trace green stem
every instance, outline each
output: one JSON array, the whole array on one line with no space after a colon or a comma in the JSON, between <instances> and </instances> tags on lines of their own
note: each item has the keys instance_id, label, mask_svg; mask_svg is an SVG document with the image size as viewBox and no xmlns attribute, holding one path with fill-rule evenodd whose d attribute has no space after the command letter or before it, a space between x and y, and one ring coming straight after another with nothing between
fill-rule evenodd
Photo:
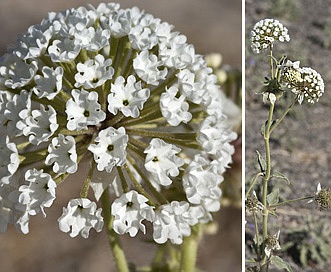
<instances>
[{"instance_id":1,"label":"green stem","mask_svg":"<svg viewBox=\"0 0 331 272\"><path fill-rule=\"evenodd\" d=\"M269 209L271 209L281 206L287 205L287 204L299 201L310 199L314 198L314 196L305 196L307 197L303 197L289 200L285 201L272 205L269 206Z\"/></svg>"},{"instance_id":2,"label":"green stem","mask_svg":"<svg viewBox=\"0 0 331 272\"><path fill-rule=\"evenodd\" d=\"M270 135L274 130L282 121L291 109L298 99L298 94L284 113L273 125L270 129Z\"/></svg>"},{"instance_id":3,"label":"green stem","mask_svg":"<svg viewBox=\"0 0 331 272\"><path fill-rule=\"evenodd\" d=\"M181 247L181 262L180 271L183 272L192 272L196 271L196 261L198 246L202 231L202 226L199 224L195 225L197 226L192 227L192 232L190 236L184 238Z\"/></svg>"},{"instance_id":4,"label":"green stem","mask_svg":"<svg viewBox=\"0 0 331 272\"><path fill-rule=\"evenodd\" d=\"M89 171L82 188L81 191L80 195L82 198L86 198L88 194L88 190L90 186L91 179L95 168L95 162L96 161L92 160Z\"/></svg>"},{"instance_id":5,"label":"green stem","mask_svg":"<svg viewBox=\"0 0 331 272\"><path fill-rule=\"evenodd\" d=\"M265 174L263 180L263 190L262 203L264 207L262 214L263 218L263 241L265 241L268 235L268 211L267 202L268 186L268 182L270 178L271 174L271 165L270 144L270 130L274 108L274 104L271 103L270 106L268 119L264 135L265 146L266 158L266 164L267 166ZM261 263L263 265L267 262L267 257L265 253L263 253L263 257Z\"/></svg>"},{"instance_id":6,"label":"green stem","mask_svg":"<svg viewBox=\"0 0 331 272\"><path fill-rule=\"evenodd\" d=\"M257 251L257 258L259 261L261 257L260 246L260 241L259 232L257 218L255 211L253 214L254 218L255 232L256 239Z\"/></svg>"},{"instance_id":7,"label":"green stem","mask_svg":"<svg viewBox=\"0 0 331 272\"><path fill-rule=\"evenodd\" d=\"M119 236L112 228L113 222L113 217L110 212L110 205L111 205L110 201L109 190L105 190L101 197L103 212L105 223L107 229L109 244L111 248L118 272L129 272L129 270L125 255L123 250Z\"/></svg>"}]
</instances>

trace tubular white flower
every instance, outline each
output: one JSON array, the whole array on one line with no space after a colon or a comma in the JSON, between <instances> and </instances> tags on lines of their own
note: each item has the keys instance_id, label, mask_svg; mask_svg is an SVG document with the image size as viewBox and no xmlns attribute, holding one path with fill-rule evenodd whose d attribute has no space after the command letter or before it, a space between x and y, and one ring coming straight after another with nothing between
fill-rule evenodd
<instances>
[{"instance_id":1,"label":"tubular white flower","mask_svg":"<svg viewBox=\"0 0 331 272\"><path fill-rule=\"evenodd\" d=\"M184 160L175 155L181 151L181 149L171 144L169 144L158 138L151 139L149 146L145 149L144 153L146 153L145 166L146 170L153 174L157 179L157 180L161 185L166 186L170 185L173 181L168 176L175 177L179 175L179 168L184 164Z\"/></svg>"},{"instance_id":2,"label":"tubular white flower","mask_svg":"<svg viewBox=\"0 0 331 272\"><path fill-rule=\"evenodd\" d=\"M96 29L93 27L86 28L83 24L77 24L76 27L76 31L74 35L75 38L74 43L75 45L79 45L83 48L90 51L95 52L96 52L108 45L109 45L110 31L106 29L101 29L103 28L99 27Z\"/></svg>"},{"instance_id":3,"label":"tubular white flower","mask_svg":"<svg viewBox=\"0 0 331 272\"><path fill-rule=\"evenodd\" d=\"M48 173L44 173L42 169L39 171L35 169L27 171L25 175L25 180L30 184L20 186L19 190L21 193L18 200L20 204L26 205L26 212L30 215L35 215L40 212L42 212L43 216L46 217L46 214L43 207L50 207L55 199L55 192L56 184L52 178Z\"/></svg>"},{"instance_id":4,"label":"tubular white flower","mask_svg":"<svg viewBox=\"0 0 331 272\"><path fill-rule=\"evenodd\" d=\"M23 60L19 58L15 55L5 54L0 60L0 84L4 84L6 87L14 89L21 88L25 86L31 82L36 73L37 69L37 65L36 61L32 61L29 63L27 63Z\"/></svg>"},{"instance_id":5,"label":"tubular white flower","mask_svg":"<svg viewBox=\"0 0 331 272\"><path fill-rule=\"evenodd\" d=\"M79 198L77 199L73 199L68 202L67 208L63 207L63 212L61 216L58 220L60 230L64 232L69 232L71 229L70 237L76 237L79 233L84 238L88 238L90 229L93 228L98 232L102 230L104 222L101 214L102 210L101 208L97 209L97 206L95 202L93 202L86 198Z\"/></svg>"},{"instance_id":6,"label":"tubular white flower","mask_svg":"<svg viewBox=\"0 0 331 272\"><path fill-rule=\"evenodd\" d=\"M62 174L67 172L71 174L76 172L78 167L77 164L77 156L75 143L75 139L71 136L65 136L59 133L58 137L53 138L51 143L48 147L48 154L45 160L46 165L50 165L54 164L53 167L53 172Z\"/></svg>"},{"instance_id":7,"label":"tubular white flower","mask_svg":"<svg viewBox=\"0 0 331 272\"><path fill-rule=\"evenodd\" d=\"M168 74L167 68L162 69L164 70L159 70L158 67L163 65L163 62L158 60L157 56L153 54L148 54L150 53L146 50L142 50L133 61L133 67L138 76L144 81L148 84L154 85L158 85L160 80L164 80L166 78L167 72Z\"/></svg>"},{"instance_id":8,"label":"tubular white flower","mask_svg":"<svg viewBox=\"0 0 331 272\"><path fill-rule=\"evenodd\" d=\"M80 53L81 47L80 45L74 43L71 39L67 38L63 40L54 40L52 44L48 47L48 52L50 57L53 62L69 62L75 59L78 55Z\"/></svg>"},{"instance_id":9,"label":"tubular white flower","mask_svg":"<svg viewBox=\"0 0 331 272\"><path fill-rule=\"evenodd\" d=\"M6 110L4 112L5 117L7 120L5 124L4 123L6 130L7 134L13 137L17 136L21 136L23 133L22 129L18 128L17 125L21 121L28 117L30 115L31 105L31 93L26 92L28 91L23 90L19 95L14 95L11 101L8 102L6 106Z\"/></svg>"},{"instance_id":10,"label":"tubular white flower","mask_svg":"<svg viewBox=\"0 0 331 272\"><path fill-rule=\"evenodd\" d=\"M93 144L89 145L88 149L94 154L94 159L97 164L97 169L100 171L106 170L107 172L111 172L114 166L121 166L125 163L126 159L126 148L128 137L126 133L124 126L117 129L110 127L100 131L98 135L95 140L98 144Z\"/></svg>"},{"instance_id":11,"label":"tubular white flower","mask_svg":"<svg viewBox=\"0 0 331 272\"><path fill-rule=\"evenodd\" d=\"M45 97L50 100L51 100L59 93L62 88L63 68L61 67L57 67L56 69L45 66L42 69L43 76L40 75L36 75L34 79L36 83L36 87L32 89L37 96L41 98Z\"/></svg>"},{"instance_id":12,"label":"tubular white flower","mask_svg":"<svg viewBox=\"0 0 331 272\"><path fill-rule=\"evenodd\" d=\"M3 184L8 184L10 180L10 178L17 170L20 162L18 153L17 148L15 144L9 141L9 137L7 136L5 137L0 137L0 186Z\"/></svg>"},{"instance_id":13,"label":"tubular white flower","mask_svg":"<svg viewBox=\"0 0 331 272\"><path fill-rule=\"evenodd\" d=\"M98 94L93 91L89 92L85 90L81 90L73 89L72 94L73 99L71 98L67 101L65 113L66 111L68 122L66 127L70 130L78 130L78 131L82 130L87 129L87 126L92 125L96 125L105 120L107 114L101 110L101 106L98 102Z\"/></svg>"},{"instance_id":14,"label":"tubular white flower","mask_svg":"<svg viewBox=\"0 0 331 272\"><path fill-rule=\"evenodd\" d=\"M190 222L189 205L186 201L177 202L179 201L173 201L169 204L166 204L159 207L155 212L155 218L153 222L153 237L154 241L160 244L165 243L168 239L174 244L181 244L183 241L183 236L186 237L191 235L191 229L189 223Z\"/></svg>"},{"instance_id":15,"label":"tubular white flower","mask_svg":"<svg viewBox=\"0 0 331 272\"><path fill-rule=\"evenodd\" d=\"M147 220L152 222L154 218L154 213L153 208L155 207L149 206L146 202L149 200L144 196L139 194L135 191L132 190L122 195L113 202L111 208L111 213L114 217L113 226L114 231L119 234L129 233L131 237L134 237L137 233L139 229L145 234L145 225L142 224L142 220Z\"/></svg>"},{"instance_id":16,"label":"tubular white flower","mask_svg":"<svg viewBox=\"0 0 331 272\"><path fill-rule=\"evenodd\" d=\"M140 81L136 82L136 78L131 74L127 79L126 85L125 82L125 78L121 77L116 78L115 84L111 84L111 94L108 95L108 110L113 114L117 114L118 110L122 112L126 116L130 116L134 118L138 117L140 113L139 110L143 109L143 106L149 97L150 93L149 89L146 88L142 89Z\"/></svg>"},{"instance_id":17,"label":"tubular white flower","mask_svg":"<svg viewBox=\"0 0 331 272\"><path fill-rule=\"evenodd\" d=\"M160 100L160 107L162 114L167 120L168 123L172 126L178 126L181 122L186 123L190 121L192 117L192 114L188 111L189 107L189 105L185 100L186 96L182 95L178 98L176 96L178 92L178 91L177 87L173 86L168 89L169 88L166 88L166 92L161 95Z\"/></svg>"},{"instance_id":18,"label":"tubular white flower","mask_svg":"<svg viewBox=\"0 0 331 272\"><path fill-rule=\"evenodd\" d=\"M48 141L51 136L52 136L59 126L57 123L56 112L52 106L48 106L48 112L45 108L44 105L40 105L40 110L34 110L31 112L31 116L29 116L22 121L17 124L18 127L22 127L23 133L25 136L29 136L29 141L35 145L39 145L40 143Z\"/></svg>"},{"instance_id":19,"label":"tubular white flower","mask_svg":"<svg viewBox=\"0 0 331 272\"><path fill-rule=\"evenodd\" d=\"M224 180L222 176L218 175L214 165L209 161L199 155L196 155L193 160L186 169L185 173L183 177L183 185L187 198L191 204L200 204L205 207L206 210L210 212L217 212L220 208L220 199L222 192L218 185Z\"/></svg>"},{"instance_id":20,"label":"tubular white flower","mask_svg":"<svg viewBox=\"0 0 331 272\"><path fill-rule=\"evenodd\" d=\"M114 73L114 70L111 65L113 61L109 58L105 60L104 56L99 54L93 58L95 59L90 59L83 63L77 63L77 72L75 76L76 84L75 82L75 87L79 87L83 86L86 90L87 89L95 88L104 84L107 80L111 79Z\"/></svg>"}]
</instances>

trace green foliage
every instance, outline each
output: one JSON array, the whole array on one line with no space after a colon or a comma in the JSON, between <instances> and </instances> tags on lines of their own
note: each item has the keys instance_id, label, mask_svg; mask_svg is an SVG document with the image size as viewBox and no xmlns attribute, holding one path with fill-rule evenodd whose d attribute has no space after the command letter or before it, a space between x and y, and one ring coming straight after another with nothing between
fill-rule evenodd
<instances>
[{"instance_id":1,"label":"green foliage","mask_svg":"<svg viewBox=\"0 0 331 272\"><path fill-rule=\"evenodd\" d=\"M285 239L288 242L282 245L282 251L286 251L288 255L292 257L294 261L300 265L300 266L305 267L311 263L322 265L329 261L331 257L331 226L328 219L321 219L320 217L304 216L304 221L299 228L295 228L288 230Z\"/></svg>"},{"instance_id":2,"label":"green foliage","mask_svg":"<svg viewBox=\"0 0 331 272\"><path fill-rule=\"evenodd\" d=\"M289 272L293 272L293 271L289 263L284 260L278 256L272 256L270 259L270 264L274 266L278 269L284 269Z\"/></svg>"}]
</instances>

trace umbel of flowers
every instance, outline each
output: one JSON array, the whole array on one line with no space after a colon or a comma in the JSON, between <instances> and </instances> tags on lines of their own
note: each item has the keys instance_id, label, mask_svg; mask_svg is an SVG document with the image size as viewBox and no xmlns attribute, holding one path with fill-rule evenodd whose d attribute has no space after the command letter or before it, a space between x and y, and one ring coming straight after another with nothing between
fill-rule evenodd
<instances>
[{"instance_id":1,"label":"umbel of flowers","mask_svg":"<svg viewBox=\"0 0 331 272\"><path fill-rule=\"evenodd\" d=\"M145 234L145 222L150 221L153 227L153 238L158 243L164 243L168 240L176 244L182 243L183 237L191 235L191 225L212 220L211 213L219 210L221 193L219 186L223 179L222 175L231 162L231 156L235 149L230 143L237 135L227 126L227 118L224 113L225 102L224 97L202 56L195 53L194 47L186 42L186 37L177 32L173 32L173 26L135 8L121 10L118 4L101 4L96 8L78 8L50 14L38 25L31 26L19 39L17 43L0 60L0 229L3 233L11 222L20 232L29 233L29 217L41 213L46 216L45 209L51 206L56 197L56 189L67 177L88 166L86 178L80 181L83 189L71 198L58 221L60 230L74 236L80 235L87 239L91 228L101 232L104 223L103 212L109 208L113 217L113 230L119 234L128 233L134 237L140 229ZM98 208L97 202L108 188L112 193L113 201L111 207ZM93 189L95 200L87 198L89 189Z\"/></svg>"}]
</instances>

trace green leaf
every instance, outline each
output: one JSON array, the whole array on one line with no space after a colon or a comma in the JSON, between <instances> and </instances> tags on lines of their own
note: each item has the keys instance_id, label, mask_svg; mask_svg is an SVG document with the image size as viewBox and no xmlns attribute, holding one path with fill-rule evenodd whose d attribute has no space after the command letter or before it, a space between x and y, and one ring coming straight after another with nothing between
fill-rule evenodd
<instances>
[{"instance_id":1,"label":"green leaf","mask_svg":"<svg viewBox=\"0 0 331 272\"><path fill-rule=\"evenodd\" d=\"M269 205L273 205L278 203L279 201L279 190L278 188L274 190L274 191L267 195L267 201Z\"/></svg>"},{"instance_id":2,"label":"green leaf","mask_svg":"<svg viewBox=\"0 0 331 272\"><path fill-rule=\"evenodd\" d=\"M293 271L289 263L284 260L278 256L272 256L270 259L270 263L276 267L276 268L281 269L285 269L286 271L293 272Z\"/></svg>"},{"instance_id":3,"label":"green leaf","mask_svg":"<svg viewBox=\"0 0 331 272\"><path fill-rule=\"evenodd\" d=\"M272 174L272 177L284 180L290 185L291 184L289 180L285 175L278 171L274 171Z\"/></svg>"},{"instance_id":4,"label":"green leaf","mask_svg":"<svg viewBox=\"0 0 331 272\"><path fill-rule=\"evenodd\" d=\"M256 150L256 154L257 152L258 160L257 158L260 168L260 169L263 174L266 170L266 166L267 168L266 162L258 150Z\"/></svg>"},{"instance_id":5,"label":"green leaf","mask_svg":"<svg viewBox=\"0 0 331 272\"><path fill-rule=\"evenodd\" d=\"M300 250L300 262L304 268L305 267L307 266L307 255L308 251L306 246L302 246Z\"/></svg>"}]
</instances>

